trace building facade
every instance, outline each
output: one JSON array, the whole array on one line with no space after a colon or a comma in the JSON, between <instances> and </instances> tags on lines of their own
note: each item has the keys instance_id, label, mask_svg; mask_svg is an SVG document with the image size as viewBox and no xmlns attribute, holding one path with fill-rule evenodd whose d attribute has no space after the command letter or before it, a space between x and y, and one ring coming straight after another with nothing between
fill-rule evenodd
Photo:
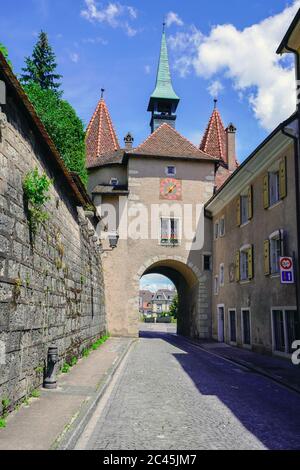
<instances>
[{"instance_id":1,"label":"building facade","mask_svg":"<svg viewBox=\"0 0 300 470\"><path fill-rule=\"evenodd\" d=\"M213 281L212 304L212 335L214 339L262 352L273 352L281 354L290 354L292 341L298 338L299 325L296 296L296 284L281 284L279 258L285 256L297 258L297 233L295 221L296 206L295 191L294 145L292 140L283 133L285 128L294 125L295 117L277 127L273 133L239 168L235 173L206 205L207 215L211 217L213 225Z\"/></svg>"},{"instance_id":2,"label":"building facade","mask_svg":"<svg viewBox=\"0 0 300 470\"><path fill-rule=\"evenodd\" d=\"M204 204L214 193L217 173L223 178L237 166L234 147L235 130L233 126L225 130L219 113L215 105L207 130L200 147L196 147L175 129L177 108L179 101L171 82L165 33L163 32L155 90L150 97L148 110L151 114L150 136L142 143L133 148L133 137L128 133L124 140L124 148L120 147L105 101L102 97L87 129L87 165L89 173L89 191L94 202L103 217L102 230L104 236L114 231L118 231L119 239L117 248L104 254L103 260L105 276L107 310L109 330L112 334L138 335L139 289L140 278L147 273L159 273L168 276L176 286L179 296L178 331L189 336L208 338L211 333L211 272L209 268L211 262L212 248L210 221L204 218Z\"/></svg>"}]
</instances>

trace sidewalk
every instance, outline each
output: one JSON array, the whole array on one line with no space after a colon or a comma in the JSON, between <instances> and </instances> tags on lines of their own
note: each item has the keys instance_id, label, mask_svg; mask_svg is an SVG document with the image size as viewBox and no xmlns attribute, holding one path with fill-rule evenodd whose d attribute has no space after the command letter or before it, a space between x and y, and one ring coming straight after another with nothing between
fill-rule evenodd
<instances>
[{"instance_id":1,"label":"sidewalk","mask_svg":"<svg viewBox=\"0 0 300 470\"><path fill-rule=\"evenodd\" d=\"M231 346L224 343L195 341L191 341L203 349L216 355L232 361L236 363L261 374L299 393L300 393L300 365L297 366L292 364L291 360L274 356L271 356L259 354L246 349Z\"/></svg>"},{"instance_id":2,"label":"sidewalk","mask_svg":"<svg viewBox=\"0 0 300 470\"><path fill-rule=\"evenodd\" d=\"M52 448L63 448L70 439L74 438L73 433L81 431L90 416L113 374L134 340L130 338L118 338L112 337L97 350L92 352L89 357L81 359L76 366L72 368L68 374L59 374L58 379L58 388L54 390L41 390L41 396L37 399L31 398L29 406L22 406L19 410L12 413L7 419L7 427L0 430L0 450L46 450Z\"/></svg>"}]
</instances>

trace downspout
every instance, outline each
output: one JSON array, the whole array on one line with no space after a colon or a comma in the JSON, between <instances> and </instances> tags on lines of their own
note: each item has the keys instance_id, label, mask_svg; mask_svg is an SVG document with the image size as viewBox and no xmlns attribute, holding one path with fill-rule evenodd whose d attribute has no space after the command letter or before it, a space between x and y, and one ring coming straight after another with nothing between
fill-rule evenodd
<instances>
[{"instance_id":1,"label":"downspout","mask_svg":"<svg viewBox=\"0 0 300 470\"><path fill-rule=\"evenodd\" d=\"M300 236L300 202L299 167L300 145L300 101L298 97L298 86L300 83L300 59L299 54L297 50L293 49L287 45L285 45L285 49L290 52L294 54L295 58L296 71L297 99L297 137L287 133L283 130L283 134L293 139L294 143L294 155L295 177L295 188L296 216L297 238L297 251L296 282L296 301L297 305L298 317L300 316L299 302L300 298L300 265L299 258Z\"/></svg>"},{"instance_id":2,"label":"downspout","mask_svg":"<svg viewBox=\"0 0 300 470\"><path fill-rule=\"evenodd\" d=\"M300 312L299 308L300 290L300 266L299 257L300 235L299 213L300 207L300 203L299 192L300 188L299 181L299 140L297 137L290 134L286 132L282 128L282 133L289 138L293 139L294 145L294 155L295 177L295 187L296 217L297 247L296 272L295 278L296 296L296 304L298 316ZM295 262L295 257L293 252L293 257ZM299 117L298 119L298 127L299 125Z\"/></svg>"}]
</instances>

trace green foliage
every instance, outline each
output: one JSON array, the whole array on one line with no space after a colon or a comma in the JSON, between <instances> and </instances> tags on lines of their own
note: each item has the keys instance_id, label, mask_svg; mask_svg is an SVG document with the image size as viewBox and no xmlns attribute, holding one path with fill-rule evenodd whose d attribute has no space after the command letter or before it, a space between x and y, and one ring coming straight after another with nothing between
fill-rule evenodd
<instances>
[{"instance_id":1,"label":"green foliage","mask_svg":"<svg viewBox=\"0 0 300 470\"><path fill-rule=\"evenodd\" d=\"M4 56L6 60L12 69L12 64L10 60L9 61L8 51L6 47L1 43L0 44L0 50L1 52Z\"/></svg>"},{"instance_id":2,"label":"green foliage","mask_svg":"<svg viewBox=\"0 0 300 470\"><path fill-rule=\"evenodd\" d=\"M169 314L176 319L177 319L178 313L178 295L176 295L173 300L171 305L170 308Z\"/></svg>"},{"instance_id":3,"label":"green foliage","mask_svg":"<svg viewBox=\"0 0 300 470\"><path fill-rule=\"evenodd\" d=\"M71 365L70 363L71 367L72 367L76 365L78 361L77 357L74 356L71 361Z\"/></svg>"},{"instance_id":4,"label":"green foliage","mask_svg":"<svg viewBox=\"0 0 300 470\"><path fill-rule=\"evenodd\" d=\"M31 393L31 397L34 398L39 398L40 396L40 391L38 390L33 390Z\"/></svg>"},{"instance_id":5,"label":"green foliage","mask_svg":"<svg viewBox=\"0 0 300 470\"><path fill-rule=\"evenodd\" d=\"M25 58L26 66L22 69L23 73L21 76L21 81L23 84L34 83L38 84L43 90L52 90L59 95L62 93L59 92L60 84L58 81L62 76L56 73L57 64L55 55L48 41L48 37L45 32L41 31L39 35L38 40L33 50L32 56Z\"/></svg>"},{"instance_id":6,"label":"green foliage","mask_svg":"<svg viewBox=\"0 0 300 470\"><path fill-rule=\"evenodd\" d=\"M62 367L61 370L62 373L68 373L71 368L71 366L67 363L65 362Z\"/></svg>"},{"instance_id":7,"label":"green foliage","mask_svg":"<svg viewBox=\"0 0 300 470\"><path fill-rule=\"evenodd\" d=\"M0 429L3 428L7 427L6 426L6 420L4 419L0 419Z\"/></svg>"},{"instance_id":8,"label":"green foliage","mask_svg":"<svg viewBox=\"0 0 300 470\"><path fill-rule=\"evenodd\" d=\"M56 93L51 90L43 89L37 83L31 83L23 87L46 129L53 141L57 149L69 170L77 173L85 184L87 181L87 172L85 166L85 138L84 125L77 115L75 111L68 102L59 98Z\"/></svg>"},{"instance_id":9,"label":"green foliage","mask_svg":"<svg viewBox=\"0 0 300 470\"><path fill-rule=\"evenodd\" d=\"M37 168L36 168L27 174L23 182L23 188L26 201L28 205L28 211L30 228L32 233L35 234L39 225L44 223L49 217L48 213L42 209L44 205L50 198L48 194L49 189L52 182L48 178L45 173L40 176Z\"/></svg>"}]
</instances>

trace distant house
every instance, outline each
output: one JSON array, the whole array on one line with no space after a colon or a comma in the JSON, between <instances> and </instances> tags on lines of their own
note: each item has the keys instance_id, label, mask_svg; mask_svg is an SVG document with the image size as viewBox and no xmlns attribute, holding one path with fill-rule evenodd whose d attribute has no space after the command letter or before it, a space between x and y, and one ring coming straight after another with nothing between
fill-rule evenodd
<instances>
[{"instance_id":1,"label":"distant house","mask_svg":"<svg viewBox=\"0 0 300 470\"><path fill-rule=\"evenodd\" d=\"M140 313L145 314L152 314L152 299L154 294L151 291L147 290L140 290L139 295L139 309Z\"/></svg>"},{"instance_id":2,"label":"distant house","mask_svg":"<svg viewBox=\"0 0 300 470\"><path fill-rule=\"evenodd\" d=\"M173 300L176 295L176 290L160 289L153 295L152 302L152 307L153 313L169 312L171 304L172 304Z\"/></svg>"}]
</instances>

